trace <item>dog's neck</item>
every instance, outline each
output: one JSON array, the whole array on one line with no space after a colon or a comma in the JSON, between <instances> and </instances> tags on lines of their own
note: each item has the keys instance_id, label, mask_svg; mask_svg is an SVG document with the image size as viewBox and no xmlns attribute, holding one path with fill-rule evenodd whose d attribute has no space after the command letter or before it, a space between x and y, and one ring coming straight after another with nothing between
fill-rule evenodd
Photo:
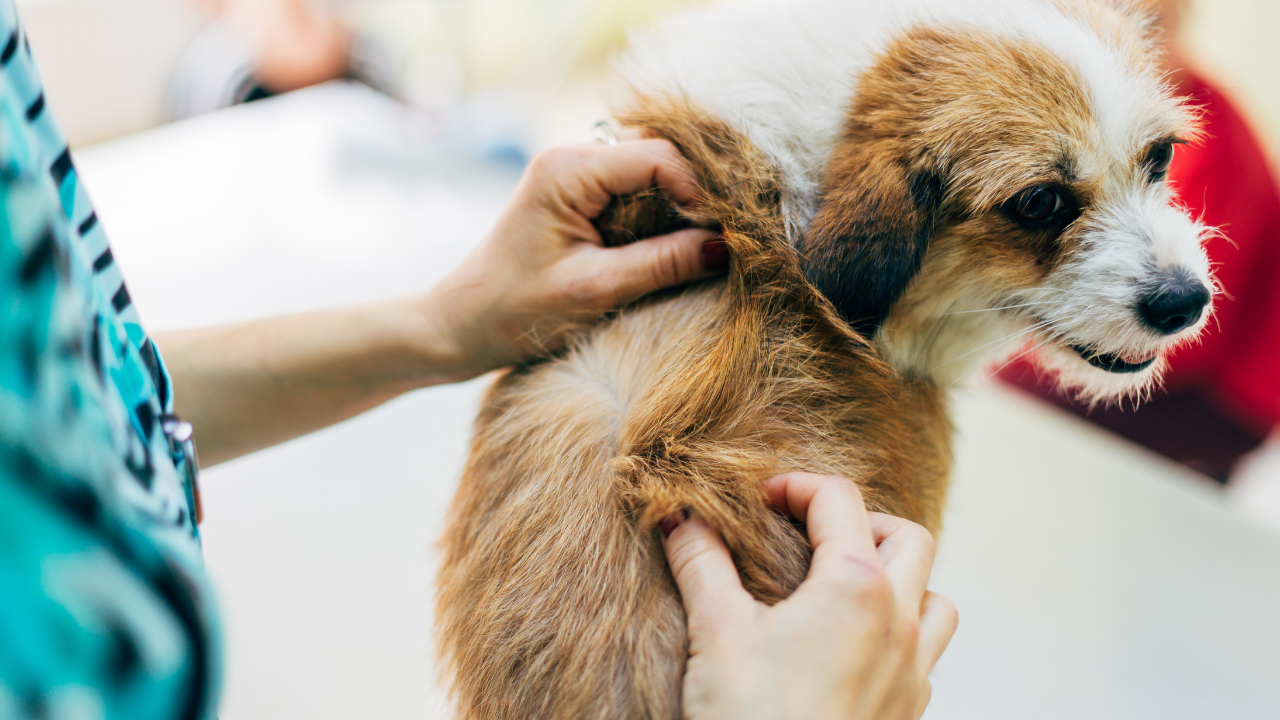
<instances>
[{"instance_id":1,"label":"dog's neck","mask_svg":"<svg viewBox=\"0 0 1280 720\"><path fill-rule=\"evenodd\" d=\"M940 305L932 316L911 324L896 322L894 317L875 335L875 342L887 361L907 378L929 378L941 387L948 387L977 375L986 368L1010 359L1026 340L1014 324L1001 317L998 312L977 308L962 308L958 305L944 306Z\"/></svg>"}]
</instances>

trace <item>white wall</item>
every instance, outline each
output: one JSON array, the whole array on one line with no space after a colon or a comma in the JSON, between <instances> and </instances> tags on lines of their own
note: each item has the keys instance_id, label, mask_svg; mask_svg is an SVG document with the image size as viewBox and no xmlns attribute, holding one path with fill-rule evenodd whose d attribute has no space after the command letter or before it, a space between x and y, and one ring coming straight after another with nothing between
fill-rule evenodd
<instances>
[{"instance_id":1,"label":"white wall","mask_svg":"<svg viewBox=\"0 0 1280 720\"><path fill-rule=\"evenodd\" d=\"M190 0L19 0L18 9L30 35L32 47L45 82L47 100L74 148L152 127L164 120L164 99L173 66L201 22Z\"/></svg>"},{"instance_id":2,"label":"white wall","mask_svg":"<svg viewBox=\"0 0 1280 720\"><path fill-rule=\"evenodd\" d=\"M1280 0L1194 0L1186 25L1185 37L1196 60L1210 76L1226 88L1234 99L1238 100L1253 122L1255 128L1263 134L1272 152L1272 157L1280 160L1280 31Z\"/></svg>"}]
</instances>

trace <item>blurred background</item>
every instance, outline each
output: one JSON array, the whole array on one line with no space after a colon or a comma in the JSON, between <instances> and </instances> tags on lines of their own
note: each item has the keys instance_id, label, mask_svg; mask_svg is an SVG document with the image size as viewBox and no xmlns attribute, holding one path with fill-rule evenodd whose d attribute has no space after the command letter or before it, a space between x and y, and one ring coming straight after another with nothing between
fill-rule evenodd
<instances>
[{"instance_id":1,"label":"blurred background","mask_svg":"<svg viewBox=\"0 0 1280 720\"><path fill-rule=\"evenodd\" d=\"M643 27L669 12L736 0L562 0L551 2L520 0L316 0L314 6L326 9L379 44L402 98L425 107L450 106L475 93L515 93L539 123L563 93L598 89L603 59L624 43L626 31ZM205 0L17 0L40 57L49 98L74 146L83 146L165 123L175 70L201 28L228 2ZM1274 29L1280 26L1280 4L1264 0L1191 0L1181 32L1188 54L1200 69L1226 87L1245 110L1274 156L1280 143L1280 47L1274 40ZM540 126L528 142L555 141L557 132Z\"/></svg>"},{"instance_id":2,"label":"blurred background","mask_svg":"<svg viewBox=\"0 0 1280 720\"><path fill-rule=\"evenodd\" d=\"M321 0L306 3L205 0L17 0L39 56L50 99L74 148L156 126L192 110L184 107L175 114L175 84L205 81L201 73L234 73L234 63L263 55L259 47L290 43L297 56L329 72L328 47L350 41L333 37L327 24L331 18L356 35L356 54L369 50L360 79L390 92L422 112L421 122L438 128L457 121L493 142L518 142L522 154L568 138L567 128L559 128L566 101L573 110L591 102L585 118L600 115L605 56L623 45L627 31L648 25L663 15L725 0L558 0L550 3L521 0ZM281 87L323 79L285 71ZM314 9L298 18L293 5ZM263 9L273 4L285 8L276 13Z\"/></svg>"},{"instance_id":3,"label":"blurred background","mask_svg":"<svg viewBox=\"0 0 1280 720\"><path fill-rule=\"evenodd\" d=\"M486 233L530 156L545 147L589 141L592 124L606 115L607 58L635 31L669 14L733 0L17 0L46 88L144 320L153 331L226 322L421 291L445 274ZM1028 367L1015 365L956 393L957 457L955 485L934 586L958 601L962 629L935 677L931 718L1274 719L1280 692L1280 442L1271 430L1280 415L1280 206L1273 179L1280 155L1280 4L1272 0L1170 0L1173 78L1206 109L1211 139L1177 158L1172 178L1188 205L1233 238L1209 249L1232 293L1209 342L1178 357L1168 392L1142 409L1088 411L1051 392ZM432 551L465 451L483 380L418 392L341 426L212 469L204 476L206 557L226 610L229 662L223 718L446 717L429 650Z\"/></svg>"}]
</instances>

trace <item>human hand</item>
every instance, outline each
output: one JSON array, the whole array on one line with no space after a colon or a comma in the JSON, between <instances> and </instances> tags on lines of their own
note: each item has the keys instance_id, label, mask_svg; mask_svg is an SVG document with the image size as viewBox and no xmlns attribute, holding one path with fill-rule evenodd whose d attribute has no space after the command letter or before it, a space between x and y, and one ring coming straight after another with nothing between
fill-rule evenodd
<instances>
[{"instance_id":1,"label":"human hand","mask_svg":"<svg viewBox=\"0 0 1280 720\"><path fill-rule=\"evenodd\" d=\"M932 537L920 526L902 519L866 511L856 485L842 478L794 474L771 479L765 486L772 504L806 523L814 551L810 574L791 597L769 608L746 593L721 537L698 519L669 518L663 522L666 552L686 608L690 648L682 695L686 719L776 720L791 717L809 720L918 720L929 702L931 690L927 677L953 636L959 619L950 600L925 590L935 554Z\"/></svg>"},{"instance_id":2,"label":"human hand","mask_svg":"<svg viewBox=\"0 0 1280 720\"><path fill-rule=\"evenodd\" d=\"M593 222L614 196L658 186L680 204L695 201L695 184L676 148L665 140L643 139L633 130L618 145L595 145L546 151L533 159L503 215L483 243L457 269L428 294L426 312L439 324L440 336L451 340L457 378L470 377L561 345L566 332L599 319L604 313L655 291L715 274L727 265L727 250L714 232L700 229L686 230L616 248L605 248Z\"/></svg>"},{"instance_id":3,"label":"human hand","mask_svg":"<svg viewBox=\"0 0 1280 720\"><path fill-rule=\"evenodd\" d=\"M342 77L347 73L352 42L352 32L332 10L301 0L205 0L205 5L229 22L231 26L248 45L254 57L253 75L259 83L276 93L288 92Z\"/></svg>"}]
</instances>

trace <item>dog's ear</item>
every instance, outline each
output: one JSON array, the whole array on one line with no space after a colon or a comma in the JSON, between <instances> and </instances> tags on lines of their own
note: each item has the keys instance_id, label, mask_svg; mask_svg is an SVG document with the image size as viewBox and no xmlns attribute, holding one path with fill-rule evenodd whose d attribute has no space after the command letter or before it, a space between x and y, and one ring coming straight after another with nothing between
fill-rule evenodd
<instances>
[{"instance_id":1,"label":"dog's ear","mask_svg":"<svg viewBox=\"0 0 1280 720\"><path fill-rule=\"evenodd\" d=\"M863 145L848 142L837 151L827 171L825 196L803 238L801 249L807 279L832 302L839 313L856 331L869 338L874 335L920 268L932 234L943 192L937 173L908 168L906 160L876 142Z\"/></svg>"}]
</instances>

